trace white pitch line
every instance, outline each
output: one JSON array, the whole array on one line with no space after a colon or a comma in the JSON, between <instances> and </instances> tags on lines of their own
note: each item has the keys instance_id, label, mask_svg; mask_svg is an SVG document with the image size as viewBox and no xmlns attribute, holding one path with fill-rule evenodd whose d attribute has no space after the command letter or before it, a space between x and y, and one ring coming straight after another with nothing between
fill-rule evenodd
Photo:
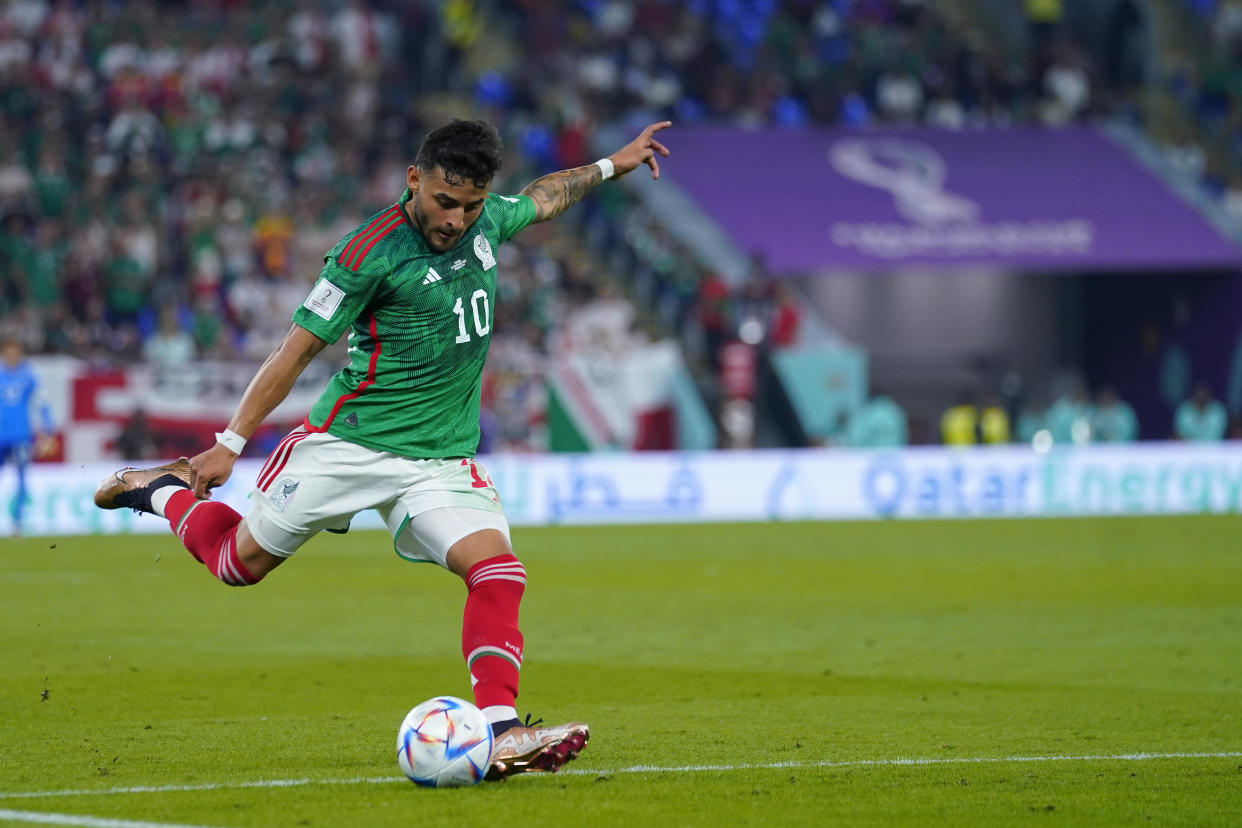
<instances>
[{"instance_id":1,"label":"white pitch line","mask_svg":"<svg viewBox=\"0 0 1242 828\"><path fill-rule=\"evenodd\" d=\"M384 784L406 780L403 776L337 779L312 779L260 780L229 783L208 783L177 785L137 786L97 789L55 790L24 792L0 793L0 799L13 798L39 798L171 792L186 792L231 789L295 787L303 786L320 785Z\"/></svg>"},{"instance_id":2,"label":"white pitch line","mask_svg":"<svg viewBox=\"0 0 1242 828\"><path fill-rule=\"evenodd\" d=\"M598 770L571 768L560 772L568 775L676 772L699 772L803 768L871 767L898 766L924 766L962 764L985 764L1117 760L1143 761L1157 759L1198 758L1229 758L1242 757L1242 751L1226 752L1196 753L1185 752L1167 753L1138 753L1103 755L1059 755L1037 756L898 758L885 759L802 761L725 765L657 766L640 765L612 770Z\"/></svg>"},{"instance_id":3,"label":"white pitch line","mask_svg":"<svg viewBox=\"0 0 1242 828\"><path fill-rule=\"evenodd\" d=\"M1119 754L1072 755L1023 755L999 757L938 757L774 762L733 764L668 766L638 765L612 769L572 768L560 771L561 775L605 775L657 773L731 772L749 770L866 767L901 767L946 765L1100 761L1145 761L1167 759L1197 759L1242 758L1242 751L1217 752L1139 752ZM295 787L316 785L331 786L367 784L388 784L408 781L402 776L324 779L311 778L172 785L118 787L98 789L54 790L18 792L0 792L0 799L44 798L263 788Z\"/></svg>"},{"instance_id":4,"label":"white pitch line","mask_svg":"<svg viewBox=\"0 0 1242 828\"><path fill-rule=\"evenodd\" d=\"M83 828L209 828L209 826L177 824L95 817L83 815L64 814L0 809L0 821L8 821L66 826L79 826Z\"/></svg>"}]
</instances>

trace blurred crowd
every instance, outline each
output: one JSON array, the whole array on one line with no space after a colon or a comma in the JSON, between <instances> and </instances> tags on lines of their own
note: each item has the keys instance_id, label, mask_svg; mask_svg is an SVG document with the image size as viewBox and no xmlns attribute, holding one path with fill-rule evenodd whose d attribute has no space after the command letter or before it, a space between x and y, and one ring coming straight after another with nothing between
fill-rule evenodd
<instances>
[{"instance_id":1,"label":"blurred crowd","mask_svg":"<svg viewBox=\"0 0 1242 828\"><path fill-rule=\"evenodd\" d=\"M196 357L259 358L269 351L324 252L339 235L398 195L407 158L428 125L425 101L445 92L458 95L461 106L496 118L508 138L510 177L589 162L591 134L601 124L661 117L752 125L922 120L943 126L1081 117L1096 106L1083 56L1064 40L1039 78L1010 63L973 32L951 24L929 5L891 0L856 2L697 2L586 0L572 4L535 0L492 6L469 2L197 2L189 4L13 1L0 14L0 305L5 331L17 335L31 352L65 352L96 360L147 357L174 365ZM659 281L648 293L666 323L719 315L698 300L719 304L719 286L677 250L675 271L655 265ZM671 244L641 216L628 224L625 242L647 259ZM478 55L507 50L518 59L486 61ZM745 305L749 284L733 298Z\"/></svg>"},{"instance_id":2,"label":"blurred crowd","mask_svg":"<svg viewBox=\"0 0 1242 828\"><path fill-rule=\"evenodd\" d=\"M947 17L936 4L914 0L687 0L582 0L574 5L586 15L565 14L565 3L554 0L520 0L512 20L530 51L516 71L487 78L496 99L562 115L583 112L600 121L661 116L683 123L703 120L745 126L865 125L872 122L921 122L949 128L1030 121L1059 124L1101 111L1107 96L1093 87L1090 59L1072 40L1058 33L1043 40L1031 59L1008 55L970 24Z\"/></svg>"},{"instance_id":3,"label":"blurred crowd","mask_svg":"<svg viewBox=\"0 0 1242 828\"><path fill-rule=\"evenodd\" d=\"M500 191L514 191L541 172L588 163L600 152L591 142L601 127L667 118L751 127L919 122L949 128L1029 122L1059 124L1130 106L1123 94L1101 82L1090 58L1053 20L1033 20L1031 52L1012 55L968 24L921 0L479 0L196 1L12 0L0 10L0 333L16 336L30 353L70 353L99 366L144 360L173 375L200 360L260 360L275 345L334 241L401 193L406 165L424 132L450 116L487 117L500 125L507 149ZM562 221L531 229L504 249L502 296L487 379L485 437L501 447L532 447L542 416L542 376L550 346L623 350L635 338L676 335L709 388L719 374L721 348L732 341L777 348L795 344L806 327L799 301L756 261L742 284L728 282L705 267L621 188L603 188Z\"/></svg>"},{"instance_id":4,"label":"blurred crowd","mask_svg":"<svg viewBox=\"0 0 1242 828\"><path fill-rule=\"evenodd\" d=\"M957 402L941 413L937 436L914 434L904 409L885 392L879 390L845 420L833 443L853 447L895 447L917 442L936 442L950 446L1024 444L1046 451L1054 446L1134 442L1142 437L1134 408L1107 385L1093 393L1078 382L1050 402L1035 400L1021 403L997 393L979 394L971 390L961 390ZM1242 422L1231 422L1225 407L1206 383L1196 383L1191 395L1177 406L1168 430L1175 441L1208 442L1242 438Z\"/></svg>"},{"instance_id":5,"label":"blurred crowd","mask_svg":"<svg viewBox=\"0 0 1242 828\"><path fill-rule=\"evenodd\" d=\"M1169 117L1152 122L1153 137L1162 145L1169 161L1189 177L1194 178L1236 224L1242 228L1242 3L1235 0L1180 0L1189 22L1187 37L1166 56L1153 99Z\"/></svg>"},{"instance_id":6,"label":"blurred crowd","mask_svg":"<svg viewBox=\"0 0 1242 828\"><path fill-rule=\"evenodd\" d=\"M414 125L400 116L401 101L381 100L386 71L401 45L396 25L380 25L382 18L348 5L327 16L312 7L290 14L278 4L164 6L151 3L57 3L23 0L7 5L0 23L0 197L1 303L6 326L34 352L67 352L92 360L130 361L141 354L172 364L202 357L263 356L281 333L327 248L372 208L393 199L402 170L402 141L387 152L387 142Z\"/></svg>"}]
</instances>

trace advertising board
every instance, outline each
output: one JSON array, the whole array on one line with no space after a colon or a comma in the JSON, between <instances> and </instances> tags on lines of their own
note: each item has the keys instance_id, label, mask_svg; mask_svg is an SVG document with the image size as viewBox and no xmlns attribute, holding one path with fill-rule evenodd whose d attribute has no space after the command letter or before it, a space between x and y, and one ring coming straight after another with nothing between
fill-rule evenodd
<instances>
[{"instance_id":1,"label":"advertising board","mask_svg":"<svg viewBox=\"0 0 1242 828\"><path fill-rule=\"evenodd\" d=\"M1091 516L1242 512L1242 444L1139 443L1131 445L1073 447L1041 453L1025 447L958 449L918 447L897 451L822 449L677 453L509 454L480 458L496 483L512 526L678 522ZM167 531L164 521L123 510L108 513L95 508L90 498L97 482L116 468L114 464L38 465L32 468L24 531L31 536ZM249 488L261 465L259 461L239 461L231 481L214 496L245 513ZM11 533L12 476L0 479L0 532ZM352 529L383 528L376 514L368 511L355 518Z\"/></svg>"}]
</instances>

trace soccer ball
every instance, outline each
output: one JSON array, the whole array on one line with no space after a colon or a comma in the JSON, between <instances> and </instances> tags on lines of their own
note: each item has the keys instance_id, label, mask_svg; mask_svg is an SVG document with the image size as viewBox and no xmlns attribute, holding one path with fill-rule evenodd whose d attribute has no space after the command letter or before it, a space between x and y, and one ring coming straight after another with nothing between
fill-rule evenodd
<instances>
[{"instance_id":1,"label":"soccer ball","mask_svg":"<svg viewBox=\"0 0 1242 828\"><path fill-rule=\"evenodd\" d=\"M405 775L417 785L429 787L462 787L478 783L487 771L493 743L491 729L481 710L471 703L452 696L440 696L419 704L407 714L398 730L396 748L398 764Z\"/></svg>"}]
</instances>

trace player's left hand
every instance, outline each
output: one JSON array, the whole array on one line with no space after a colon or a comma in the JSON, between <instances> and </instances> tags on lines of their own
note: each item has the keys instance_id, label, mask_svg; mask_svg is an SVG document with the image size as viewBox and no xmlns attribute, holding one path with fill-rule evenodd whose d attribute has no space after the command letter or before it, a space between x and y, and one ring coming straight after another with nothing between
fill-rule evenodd
<instances>
[{"instance_id":1,"label":"player's left hand","mask_svg":"<svg viewBox=\"0 0 1242 828\"><path fill-rule=\"evenodd\" d=\"M614 163L614 177L619 177L628 173L644 163L651 168L653 181L658 179L660 173L657 155L667 157L671 153L665 146L653 137L655 133L671 126L672 121L663 121L649 125L631 142L608 157Z\"/></svg>"}]
</instances>

